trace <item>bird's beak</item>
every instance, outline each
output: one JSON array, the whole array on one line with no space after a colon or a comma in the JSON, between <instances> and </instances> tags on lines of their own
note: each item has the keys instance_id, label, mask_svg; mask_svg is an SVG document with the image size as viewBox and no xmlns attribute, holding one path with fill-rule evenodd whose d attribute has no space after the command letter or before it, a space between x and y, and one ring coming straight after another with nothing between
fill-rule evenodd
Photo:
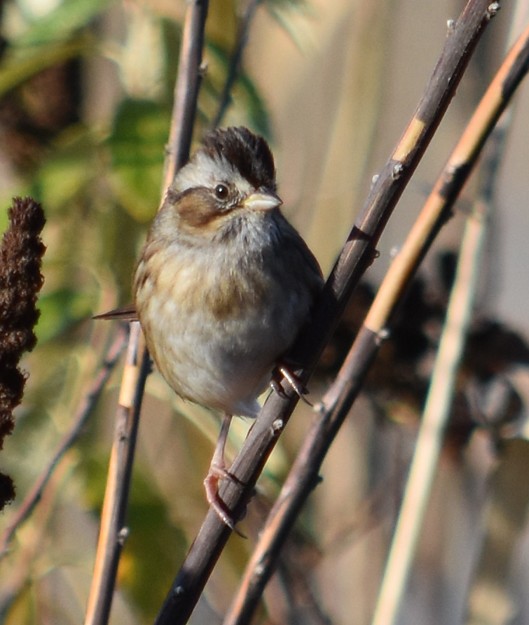
<instances>
[{"instance_id":1,"label":"bird's beak","mask_svg":"<svg viewBox=\"0 0 529 625\"><path fill-rule=\"evenodd\" d=\"M274 192L254 192L243 201L243 207L251 210L266 211L278 207L282 204L282 200Z\"/></svg>"}]
</instances>

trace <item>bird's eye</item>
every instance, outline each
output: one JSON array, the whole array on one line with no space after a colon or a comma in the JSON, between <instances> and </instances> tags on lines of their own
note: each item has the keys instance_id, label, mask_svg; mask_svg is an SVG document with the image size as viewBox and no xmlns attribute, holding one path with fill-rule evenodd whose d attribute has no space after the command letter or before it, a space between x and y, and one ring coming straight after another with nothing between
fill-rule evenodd
<instances>
[{"instance_id":1,"label":"bird's eye","mask_svg":"<svg viewBox=\"0 0 529 625\"><path fill-rule=\"evenodd\" d=\"M221 200L225 200L228 196L229 195L229 191L228 187L224 184L221 184L221 183L216 185L214 190L216 195L217 199Z\"/></svg>"}]
</instances>

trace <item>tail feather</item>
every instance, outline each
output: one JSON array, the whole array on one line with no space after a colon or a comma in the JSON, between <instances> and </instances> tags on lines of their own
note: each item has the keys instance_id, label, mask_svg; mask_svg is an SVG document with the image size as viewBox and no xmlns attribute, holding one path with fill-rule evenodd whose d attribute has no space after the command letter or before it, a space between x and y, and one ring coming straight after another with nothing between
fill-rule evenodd
<instances>
[{"instance_id":1,"label":"tail feather","mask_svg":"<svg viewBox=\"0 0 529 625\"><path fill-rule=\"evenodd\" d=\"M93 319L114 320L128 321L130 322L134 321L138 321L137 313L133 305L129 305L121 308L114 309L110 311L100 314L96 315L92 317Z\"/></svg>"}]
</instances>

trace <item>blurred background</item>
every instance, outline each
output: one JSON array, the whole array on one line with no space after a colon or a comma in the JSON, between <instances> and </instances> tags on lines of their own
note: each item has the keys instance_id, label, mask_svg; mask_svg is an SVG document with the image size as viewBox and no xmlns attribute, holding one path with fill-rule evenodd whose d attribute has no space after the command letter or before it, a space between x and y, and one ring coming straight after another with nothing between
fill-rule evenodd
<instances>
[{"instance_id":1,"label":"blurred background","mask_svg":"<svg viewBox=\"0 0 529 625\"><path fill-rule=\"evenodd\" d=\"M66 432L117 328L113 323L91 321L91 316L130 301L131 274L149 223L158 206L185 2L161 0L12 0L1 4L0 93L0 227L5 230L11 196L28 194L42 202L48 220L42 237L47 247L37 347L23 362L29 376L24 404L18 409L16 429L1 451L0 469L14 477L18 497L0 516L2 532ZM448 19L456 19L465 3L454 0L335 0L262 0L252 23L241 74L222 125L244 124L265 135L273 147L285 213L305 238L328 274L374 177L390 154L412 114L445 41ZM445 227L402 311L394 332L322 469L323 480L311 498L266 595L256 623L362 625L370 623L406 477L453 272L454 258L473 195L465 190L451 222ZM527 348L527 201L528 91L521 88L500 173L476 315L461 374L461 384L399 623L441 625L466 622L486 532L483 528L491 471L499 461L499 440L518 435L525 416ZM148 378L128 517L130 535L123 553L111 623L151 624L207 509L202 485L219 427L217 416L177 399L156 372ZM83 619L92 571L121 372L119 365L81 437L60 463L34 514L18 531L0 563L0 621L10 625L79 623ZM437 135L400 202L379 245L379 254L309 387L315 403L336 372L378 284L419 211L453 145L501 61L517 4L507 2L486 32ZM260 526L314 416L306 406L300 406L267 466L242 528L249 540L233 535L190 622L221 623ZM244 2L222 0L210 3L205 54L207 69L199 101L196 141L215 117ZM514 523L517 559L497 568L508 585L495 592L487 623L529 624L527 593L529 540L523 507ZM495 427L482 427L465 400L465 384L488 394L493 376L509 376L509 396L496 415ZM250 424L237 419L230 444L231 455L239 448ZM524 445L515 451L525 460Z\"/></svg>"}]
</instances>

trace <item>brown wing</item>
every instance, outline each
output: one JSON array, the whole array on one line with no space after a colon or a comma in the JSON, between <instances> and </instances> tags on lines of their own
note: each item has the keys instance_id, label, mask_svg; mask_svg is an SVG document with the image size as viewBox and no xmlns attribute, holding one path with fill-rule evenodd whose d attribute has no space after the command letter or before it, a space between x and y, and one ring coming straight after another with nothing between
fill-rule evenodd
<instances>
[{"instance_id":1,"label":"brown wing","mask_svg":"<svg viewBox=\"0 0 529 625\"><path fill-rule=\"evenodd\" d=\"M129 305L124 307L115 309L101 314L96 315L91 318L95 319L113 320L130 321L138 321L138 317L135 309L133 305Z\"/></svg>"}]
</instances>

